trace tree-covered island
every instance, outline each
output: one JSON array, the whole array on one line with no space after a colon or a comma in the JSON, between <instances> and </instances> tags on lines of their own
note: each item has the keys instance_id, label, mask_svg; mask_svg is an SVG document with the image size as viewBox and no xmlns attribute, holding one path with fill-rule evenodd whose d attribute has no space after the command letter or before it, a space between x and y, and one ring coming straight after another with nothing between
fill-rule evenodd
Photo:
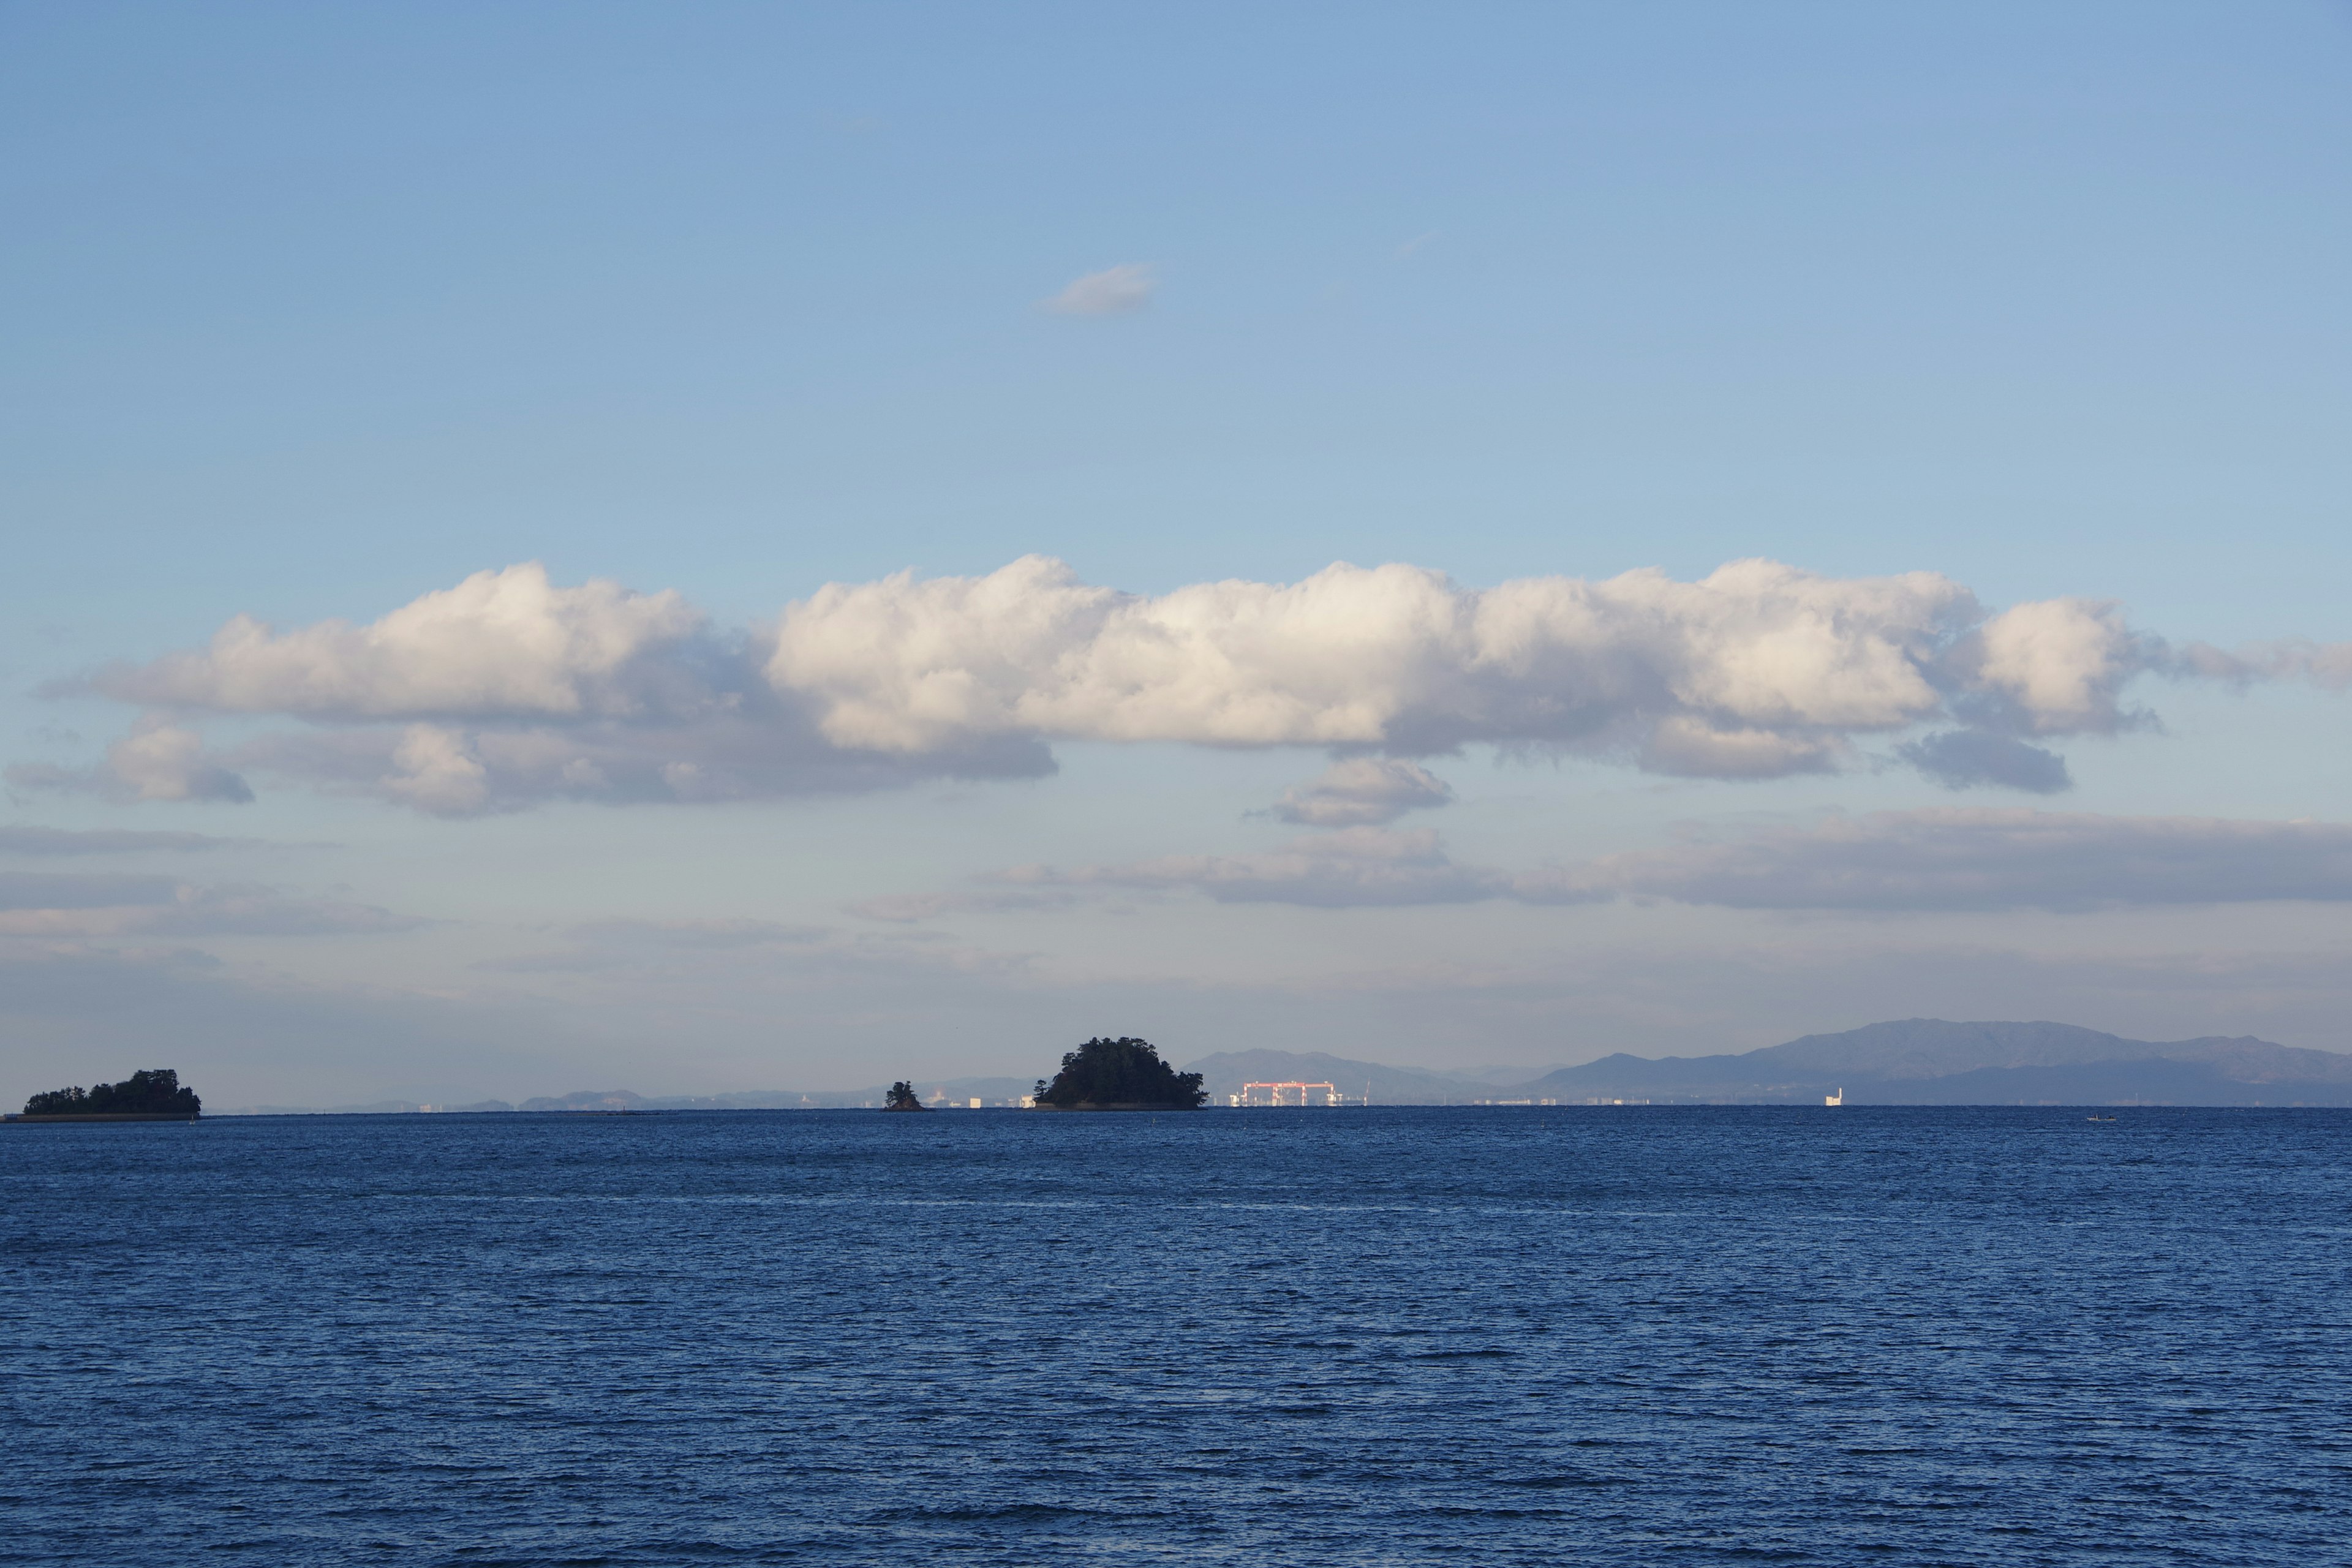
<instances>
[{"instance_id":1,"label":"tree-covered island","mask_svg":"<svg viewBox=\"0 0 2352 1568\"><path fill-rule=\"evenodd\" d=\"M1201 1073L1179 1073L1160 1059L1155 1047L1144 1039L1096 1037L1064 1056L1060 1070L1052 1081L1038 1080L1034 1099L1035 1109L1046 1110L1190 1110L1199 1109L1208 1098Z\"/></svg>"},{"instance_id":2,"label":"tree-covered island","mask_svg":"<svg viewBox=\"0 0 2352 1568\"><path fill-rule=\"evenodd\" d=\"M34 1094L26 1104L24 1117L76 1117L197 1119L202 1106L194 1090L180 1086L175 1069L139 1070L121 1083L95 1085L88 1090L76 1087Z\"/></svg>"},{"instance_id":3,"label":"tree-covered island","mask_svg":"<svg viewBox=\"0 0 2352 1568\"><path fill-rule=\"evenodd\" d=\"M887 1092L883 1109L887 1111L923 1111L929 1109L920 1100L909 1081L900 1080L894 1083Z\"/></svg>"}]
</instances>

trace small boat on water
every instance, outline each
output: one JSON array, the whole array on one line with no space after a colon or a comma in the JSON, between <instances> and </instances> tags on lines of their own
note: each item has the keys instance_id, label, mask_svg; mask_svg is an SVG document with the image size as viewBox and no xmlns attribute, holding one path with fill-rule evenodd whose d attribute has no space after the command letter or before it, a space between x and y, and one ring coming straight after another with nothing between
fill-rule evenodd
<instances>
[{"instance_id":1,"label":"small boat on water","mask_svg":"<svg viewBox=\"0 0 2352 1568\"><path fill-rule=\"evenodd\" d=\"M2117 1119L2112 1115L2102 1115L2095 1113L2086 1118L2087 1121L2095 1122L2115 1122Z\"/></svg>"}]
</instances>

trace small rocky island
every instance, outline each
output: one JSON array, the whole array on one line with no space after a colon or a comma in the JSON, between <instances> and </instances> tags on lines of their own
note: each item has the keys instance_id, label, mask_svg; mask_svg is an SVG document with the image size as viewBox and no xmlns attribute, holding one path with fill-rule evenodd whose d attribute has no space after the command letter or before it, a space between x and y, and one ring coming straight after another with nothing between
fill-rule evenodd
<instances>
[{"instance_id":1,"label":"small rocky island","mask_svg":"<svg viewBox=\"0 0 2352 1568\"><path fill-rule=\"evenodd\" d=\"M175 1069L138 1070L121 1083L95 1085L88 1090L76 1087L37 1093L29 1099L22 1115L13 1121L133 1121L196 1120L200 1115L201 1100L193 1089L180 1086Z\"/></svg>"},{"instance_id":2,"label":"small rocky island","mask_svg":"<svg viewBox=\"0 0 2352 1568\"><path fill-rule=\"evenodd\" d=\"M894 1083L887 1091L882 1109L887 1111L924 1111L929 1109L923 1105L910 1083L905 1079Z\"/></svg>"},{"instance_id":3,"label":"small rocky island","mask_svg":"<svg viewBox=\"0 0 2352 1568\"><path fill-rule=\"evenodd\" d=\"M1179 1073L1160 1059L1154 1046L1143 1039L1096 1037L1064 1057L1059 1073L1051 1081L1038 1080L1034 1107L1041 1110L1191 1110L1199 1109L1207 1100L1202 1073Z\"/></svg>"}]
</instances>

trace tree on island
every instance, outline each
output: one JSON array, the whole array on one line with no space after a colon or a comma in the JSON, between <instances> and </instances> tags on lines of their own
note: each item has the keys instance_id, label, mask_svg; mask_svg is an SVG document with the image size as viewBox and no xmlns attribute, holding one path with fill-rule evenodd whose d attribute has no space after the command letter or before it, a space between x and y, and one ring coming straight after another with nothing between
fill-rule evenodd
<instances>
[{"instance_id":1,"label":"tree on island","mask_svg":"<svg viewBox=\"0 0 2352 1568\"><path fill-rule=\"evenodd\" d=\"M883 1110L890 1111L921 1111L927 1110L908 1080L899 1080L892 1085L887 1093Z\"/></svg>"},{"instance_id":2,"label":"tree on island","mask_svg":"<svg viewBox=\"0 0 2352 1568\"><path fill-rule=\"evenodd\" d=\"M30 1116L46 1115L165 1114L195 1117L200 1114L200 1100L193 1090L180 1086L174 1069L140 1070L120 1084L98 1084L86 1092L78 1087L34 1094L27 1101L24 1114Z\"/></svg>"},{"instance_id":3,"label":"tree on island","mask_svg":"<svg viewBox=\"0 0 2352 1568\"><path fill-rule=\"evenodd\" d=\"M1143 1039L1095 1037L1064 1057L1059 1073L1050 1083L1038 1079L1035 1093L1036 1109L1064 1110L1197 1110L1208 1098L1201 1073L1179 1073L1160 1059L1154 1047Z\"/></svg>"}]
</instances>

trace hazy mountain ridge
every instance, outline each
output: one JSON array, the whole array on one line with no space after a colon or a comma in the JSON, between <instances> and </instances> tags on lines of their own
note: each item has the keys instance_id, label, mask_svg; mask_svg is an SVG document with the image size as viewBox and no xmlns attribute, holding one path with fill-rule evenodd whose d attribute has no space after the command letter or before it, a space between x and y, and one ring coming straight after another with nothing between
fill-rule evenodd
<instances>
[{"instance_id":1,"label":"hazy mountain ridge","mask_svg":"<svg viewBox=\"0 0 2352 1568\"><path fill-rule=\"evenodd\" d=\"M1993 1068L2056 1068L2124 1059L2198 1060L2235 1068L2245 1082L2299 1078L2352 1082L2352 1057L2277 1045L2250 1037L2210 1037L2165 1043L2137 1041L2078 1026L2053 1023L1950 1023L1928 1018L1871 1025L1840 1034L1810 1036L1734 1058L1666 1058L1695 1061L1740 1060L1783 1069L1864 1071L1882 1079L1925 1079Z\"/></svg>"},{"instance_id":2,"label":"hazy mountain ridge","mask_svg":"<svg viewBox=\"0 0 2352 1568\"><path fill-rule=\"evenodd\" d=\"M2151 1043L2051 1022L1958 1023L1911 1018L1731 1055L1651 1059L1619 1055L1548 1074L1525 1087L1534 1096L1569 1100L1613 1097L1685 1102L1802 1102L1841 1089L1853 1103L2091 1103L2137 1100L2186 1104L2352 1104L2352 1056L2283 1046L2245 1036Z\"/></svg>"},{"instance_id":3,"label":"hazy mountain ridge","mask_svg":"<svg viewBox=\"0 0 2352 1568\"><path fill-rule=\"evenodd\" d=\"M1621 1053L1512 1085L1459 1075L1279 1050L1221 1053L1186 1065L1210 1075L1210 1087L1222 1097L1248 1079L1332 1080L1352 1096L1369 1080L1376 1104L1439 1104L1507 1100L1646 1100L1654 1103L1817 1103L1840 1089L1849 1103L1974 1104L2148 1102L2206 1105L2352 1105L2352 1055L2283 1046L2251 1037L2208 1037L2172 1042L2143 1042L2075 1026L2047 1022L1959 1022L1912 1018L1809 1037L1745 1053L1650 1059Z\"/></svg>"}]
</instances>

